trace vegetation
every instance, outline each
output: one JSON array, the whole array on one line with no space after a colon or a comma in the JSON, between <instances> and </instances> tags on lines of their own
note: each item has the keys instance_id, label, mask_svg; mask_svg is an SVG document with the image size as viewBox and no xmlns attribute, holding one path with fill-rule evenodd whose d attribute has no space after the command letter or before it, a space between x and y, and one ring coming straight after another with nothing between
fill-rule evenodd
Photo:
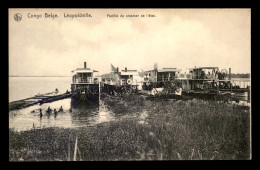
<instances>
[{"instance_id":1,"label":"vegetation","mask_svg":"<svg viewBox=\"0 0 260 170\"><path fill-rule=\"evenodd\" d=\"M10 161L49 160L72 160L74 152L75 139L78 138L78 145L77 160L180 160L178 159L189 160L194 159L199 160L204 159L209 160L250 159L250 118L250 114L249 110L238 106L225 104L214 101L192 100L184 101L144 100L139 96L131 95L117 100L110 100L106 101L116 113L120 113L137 114L137 117L121 119L106 123L102 123L92 127L84 127L72 129L56 128L33 129L28 131L19 132L9 129L9 157Z\"/></svg>"},{"instance_id":2,"label":"vegetation","mask_svg":"<svg viewBox=\"0 0 260 170\"><path fill-rule=\"evenodd\" d=\"M105 105L109 106L109 107L112 111L113 112L117 114L122 114L137 113L142 112L145 105L145 100L142 96L135 94L127 94L127 95L111 98L111 96L106 96L108 97L103 98Z\"/></svg>"},{"instance_id":3,"label":"vegetation","mask_svg":"<svg viewBox=\"0 0 260 170\"><path fill-rule=\"evenodd\" d=\"M244 73L240 74L240 73L235 74L231 73L231 78L250 78L250 74L248 73L242 74Z\"/></svg>"}]
</instances>

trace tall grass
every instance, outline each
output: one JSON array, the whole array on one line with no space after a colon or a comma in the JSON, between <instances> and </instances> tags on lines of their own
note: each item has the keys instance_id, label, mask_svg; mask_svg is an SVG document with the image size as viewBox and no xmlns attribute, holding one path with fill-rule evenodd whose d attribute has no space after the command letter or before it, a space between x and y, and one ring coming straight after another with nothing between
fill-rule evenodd
<instances>
[{"instance_id":1,"label":"tall grass","mask_svg":"<svg viewBox=\"0 0 260 170\"><path fill-rule=\"evenodd\" d=\"M136 113L142 111L145 104L145 102L144 98L136 94L127 94L129 95L125 95L122 97L117 97L112 99L110 98L105 98L103 99L105 104L109 106L114 113L119 114L123 114Z\"/></svg>"},{"instance_id":2,"label":"tall grass","mask_svg":"<svg viewBox=\"0 0 260 170\"><path fill-rule=\"evenodd\" d=\"M249 159L250 138L249 130L250 126L249 117L249 111L245 110L238 106L234 106L222 104L216 102L212 102L197 100L192 101L180 102L153 102L153 107L147 108L149 113L153 119L151 122L152 129L155 129L155 133L162 142L166 144L165 150L167 154L164 154L166 159L176 159L179 153L183 159L189 159L194 151L193 159ZM169 148L171 144L173 149Z\"/></svg>"},{"instance_id":3,"label":"tall grass","mask_svg":"<svg viewBox=\"0 0 260 170\"><path fill-rule=\"evenodd\" d=\"M143 120L147 123L140 123L140 118L131 118L99 124L93 127L84 127L76 129L50 128L32 130L18 133L10 128L9 133L10 150L9 157L10 161L29 160L68 160L69 146L72 153L74 147L76 136L78 137L78 146L80 153L77 159L86 160L186 160L203 159L208 160L249 159L250 153L250 138L249 129L250 125L249 118L249 110L233 105L229 105L212 101L193 100L176 102L159 100L153 101L148 101L140 99L135 100L134 95L129 98L124 98L122 103L117 103L114 105L122 105L127 110L131 108L145 110L148 116ZM70 158L74 157L70 154Z\"/></svg>"}]
</instances>

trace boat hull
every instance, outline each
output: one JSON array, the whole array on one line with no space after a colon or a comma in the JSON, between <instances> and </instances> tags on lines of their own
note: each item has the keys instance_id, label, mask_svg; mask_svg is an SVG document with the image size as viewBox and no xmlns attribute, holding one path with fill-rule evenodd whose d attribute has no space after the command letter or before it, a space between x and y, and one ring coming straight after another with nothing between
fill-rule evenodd
<instances>
[{"instance_id":1,"label":"boat hull","mask_svg":"<svg viewBox=\"0 0 260 170\"><path fill-rule=\"evenodd\" d=\"M196 98L204 99L213 100L211 99L216 100L223 100L225 101L230 99L231 97L231 93L229 92L216 92L218 91L212 92L195 92L194 91L187 93L188 92L184 92L184 95L190 96Z\"/></svg>"},{"instance_id":2,"label":"boat hull","mask_svg":"<svg viewBox=\"0 0 260 170\"><path fill-rule=\"evenodd\" d=\"M71 104L74 106L76 106L80 104L83 104L97 106L99 105L99 84L72 84L71 87L71 94L72 92L71 99Z\"/></svg>"}]
</instances>

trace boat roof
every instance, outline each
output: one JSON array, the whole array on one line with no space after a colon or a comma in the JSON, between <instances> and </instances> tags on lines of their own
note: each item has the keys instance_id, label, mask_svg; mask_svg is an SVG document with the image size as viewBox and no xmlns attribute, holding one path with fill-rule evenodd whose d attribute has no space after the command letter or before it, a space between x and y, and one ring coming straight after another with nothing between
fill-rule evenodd
<instances>
[{"instance_id":1,"label":"boat roof","mask_svg":"<svg viewBox=\"0 0 260 170\"><path fill-rule=\"evenodd\" d=\"M192 69L218 69L220 67L197 67L195 68L189 68Z\"/></svg>"},{"instance_id":2,"label":"boat roof","mask_svg":"<svg viewBox=\"0 0 260 170\"><path fill-rule=\"evenodd\" d=\"M136 71L128 71L130 72L126 71L128 72L121 72L120 76L121 74L121 76L124 75L136 75L140 74Z\"/></svg>"},{"instance_id":3,"label":"boat roof","mask_svg":"<svg viewBox=\"0 0 260 170\"><path fill-rule=\"evenodd\" d=\"M173 72L182 71L180 69L174 68L163 68L161 69L157 69L158 72ZM144 71L145 72L155 71L155 69L152 70Z\"/></svg>"},{"instance_id":4,"label":"boat roof","mask_svg":"<svg viewBox=\"0 0 260 170\"><path fill-rule=\"evenodd\" d=\"M130 70L124 71L126 70L120 70L123 72L137 72L137 70Z\"/></svg>"},{"instance_id":5,"label":"boat roof","mask_svg":"<svg viewBox=\"0 0 260 170\"><path fill-rule=\"evenodd\" d=\"M181 71L179 69L175 68L161 68L163 69L158 69L158 72L174 72Z\"/></svg>"},{"instance_id":6,"label":"boat roof","mask_svg":"<svg viewBox=\"0 0 260 170\"><path fill-rule=\"evenodd\" d=\"M70 71L75 74L80 73L86 73L99 72L96 70L92 70L89 68L78 68L75 70Z\"/></svg>"}]
</instances>

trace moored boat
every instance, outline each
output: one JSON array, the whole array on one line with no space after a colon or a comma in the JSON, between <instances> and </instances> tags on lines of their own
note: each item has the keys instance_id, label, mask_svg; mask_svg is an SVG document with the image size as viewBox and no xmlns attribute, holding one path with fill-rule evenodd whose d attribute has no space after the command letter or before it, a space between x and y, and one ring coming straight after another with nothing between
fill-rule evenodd
<instances>
[{"instance_id":1,"label":"moored boat","mask_svg":"<svg viewBox=\"0 0 260 170\"><path fill-rule=\"evenodd\" d=\"M72 105L74 105L74 106L80 103L82 103L94 105L98 105L99 103L99 91L100 93L99 86L99 82L98 71L96 70L92 70L89 68L87 68L87 64L88 63L84 62L84 68L76 68L78 69L72 71L72 80L71 89L72 97L71 95L72 101Z\"/></svg>"}]
</instances>

